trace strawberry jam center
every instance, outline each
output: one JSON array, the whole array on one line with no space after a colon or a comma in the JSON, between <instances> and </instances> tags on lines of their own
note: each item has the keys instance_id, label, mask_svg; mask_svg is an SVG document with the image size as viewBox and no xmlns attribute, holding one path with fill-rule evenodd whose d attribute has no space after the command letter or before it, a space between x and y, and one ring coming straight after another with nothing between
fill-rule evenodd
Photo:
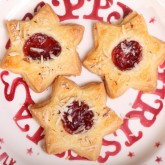
<instances>
[{"instance_id":1,"label":"strawberry jam center","mask_svg":"<svg viewBox=\"0 0 165 165\"><path fill-rule=\"evenodd\" d=\"M122 71L129 70L130 70L135 67L135 65L139 63L141 61L142 57L142 48L140 44L136 41L132 40L131 41L125 40L121 42L113 49L112 54L112 60L114 64L118 69Z\"/></svg>"},{"instance_id":2,"label":"strawberry jam center","mask_svg":"<svg viewBox=\"0 0 165 165\"><path fill-rule=\"evenodd\" d=\"M89 110L89 106L83 102L75 101L74 101L69 105L67 107L67 111L64 112L62 118L62 123L64 128L68 133L73 134L77 134L85 131L90 129L92 127L93 123L93 119L94 115L92 110Z\"/></svg>"},{"instance_id":3,"label":"strawberry jam center","mask_svg":"<svg viewBox=\"0 0 165 165\"><path fill-rule=\"evenodd\" d=\"M60 55L61 51L61 47L59 43L53 38L44 34L38 33L36 33L34 34L28 38L24 45L23 49L25 56L34 60L41 60L42 57L45 61L46 60L52 59Z\"/></svg>"}]
</instances>

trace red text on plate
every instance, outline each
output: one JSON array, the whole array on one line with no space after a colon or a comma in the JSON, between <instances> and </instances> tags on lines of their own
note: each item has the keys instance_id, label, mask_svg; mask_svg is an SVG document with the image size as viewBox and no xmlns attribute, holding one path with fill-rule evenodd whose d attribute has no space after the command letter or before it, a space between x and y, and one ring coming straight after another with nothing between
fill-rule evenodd
<instances>
[{"instance_id":1,"label":"red text on plate","mask_svg":"<svg viewBox=\"0 0 165 165\"><path fill-rule=\"evenodd\" d=\"M52 2L53 6L57 7L61 5L64 5L66 13L62 15L58 15L61 21L72 19L78 19L80 16L77 14L73 14L73 12L82 8L89 3L91 3L90 0L78 0L76 4L74 3L70 0L66 1L52 0ZM101 10L105 10L105 9L109 10L115 3L114 4L113 0L106 0L104 4L100 3L103 1L101 0L91 2L93 3L91 9L90 13L89 14L83 13L83 19L87 19L94 20L103 21L103 16L99 16L100 9ZM129 7L125 5L120 2L117 2L116 4L118 8L122 10L123 11L123 15L119 14L121 13L117 11L109 11L109 14L106 16L105 21L110 22L111 22L111 18L113 17L118 20L122 18L120 17L124 17L127 15L133 10L129 8Z\"/></svg>"}]
</instances>

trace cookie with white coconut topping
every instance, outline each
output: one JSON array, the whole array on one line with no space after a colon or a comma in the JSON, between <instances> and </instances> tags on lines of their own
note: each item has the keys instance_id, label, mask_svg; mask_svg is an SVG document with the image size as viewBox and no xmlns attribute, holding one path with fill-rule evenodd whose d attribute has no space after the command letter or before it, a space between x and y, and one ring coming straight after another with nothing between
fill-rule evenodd
<instances>
[{"instance_id":1,"label":"cookie with white coconut topping","mask_svg":"<svg viewBox=\"0 0 165 165\"><path fill-rule=\"evenodd\" d=\"M95 44L93 49L89 52L85 59L83 63L86 68L90 71L101 76L105 82L106 90L108 94L111 98L115 98L121 96L127 89L132 88L143 91L148 92L152 92L156 89L157 75L157 68L160 64L164 62L165 58L165 42L159 40L149 34L146 23L142 15L135 12L133 12L125 18L119 25L114 25L107 23L99 22L94 24L93 30L94 40Z\"/></svg>"},{"instance_id":2,"label":"cookie with white coconut topping","mask_svg":"<svg viewBox=\"0 0 165 165\"><path fill-rule=\"evenodd\" d=\"M106 135L112 133L118 129L122 125L122 120L118 117L116 113L106 106L106 94L105 89L103 83L89 83L84 86L80 87L70 80L66 78L59 76L55 81L53 85L52 95L50 99L40 103L35 104L30 107L30 111L32 115L39 123L44 129L45 134L45 138L44 147L46 152L50 154L57 154L69 150L73 151L79 155L86 158L90 160L96 160L100 153L102 142L102 138Z\"/></svg>"},{"instance_id":3,"label":"cookie with white coconut topping","mask_svg":"<svg viewBox=\"0 0 165 165\"><path fill-rule=\"evenodd\" d=\"M75 75L73 76L80 75L81 71L81 62L77 53L76 48L81 40L83 35L84 27L80 25L74 24L60 24L58 16L54 12L51 7L46 3L30 21L23 21L15 20L7 21L7 27L9 34L11 43L10 47L7 51L0 65L1 68L6 69L15 73L21 74L30 88L37 92L41 92L45 90L54 80L58 75L68 75L66 76Z\"/></svg>"}]
</instances>

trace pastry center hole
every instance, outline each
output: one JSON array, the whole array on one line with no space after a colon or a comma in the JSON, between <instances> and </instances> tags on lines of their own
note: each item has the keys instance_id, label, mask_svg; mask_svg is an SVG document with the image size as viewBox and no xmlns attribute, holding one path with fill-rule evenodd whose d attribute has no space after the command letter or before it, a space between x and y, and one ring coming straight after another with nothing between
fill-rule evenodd
<instances>
[{"instance_id":1,"label":"pastry center hole","mask_svg":"<svg viewBox=\"0 0 165 165\"><path fill-rule=\"evenodd\" d=\"M54 58L60 55L61 51L61 47L58 41L57 41L53 38L44 34L39 33L35 33L27 39L23 47L23 52L24 50L25 57L30 58L34 60L41 60L43 57L43 60L55 59Z\"/></svg>"},{"instance_id":2,"label":"pastry center hole","mask_svg":"<svg viewBox=\"0 0 165 165\"><path fill-rule=\"evenodd\" d=\"M90 129L93 125L93 120L94 114L92 110L90 110L88 105L82 101L73 101L72 103L66 106L65 111L61 114L62 116L62 123L64 128L68 133L73 134L77 134L85 131Z\"/></svg>"},{"instance_id":3,"label":"pastry center hole","mask_svg":"<svg viewBox=\"0 0 165 165\"><path fill-rule=\"evenodd\" d=\"M119 70L123 71L127 70L131 70L133 68L141 61L142 57L142 47L138 42L133 40L129 41L127 40L125 40L121 42L113 49L111 56L112 54L112 60L114 64Z\"/></svg>"}]
</instances>

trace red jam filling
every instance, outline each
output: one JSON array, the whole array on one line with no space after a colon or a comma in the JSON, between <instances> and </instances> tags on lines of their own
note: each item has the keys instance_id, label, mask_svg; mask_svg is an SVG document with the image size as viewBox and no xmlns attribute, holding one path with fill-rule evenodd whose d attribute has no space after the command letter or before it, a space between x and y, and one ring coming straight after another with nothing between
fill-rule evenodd
<instances>
[{"instance_id":1,"label":"red jam filling","mask_svg":"<svg viewBox=\"0 0 165 165\"><path fill-rule=\"evenodd\" d=\"M93 119L94 115L92 110L89 110L89 106L83 102L73 101L72 104L67 106L68 109L66 113L65 111L62 118L62 123L64 128L68 133L73 134L77 134L90 129L92 127L93 123Z\"/></svg>"},{"instance_id":2,"label":"red jam filling","mask_svg":"<svg viewBox=\"0 0 165 165\"><path fill-rule=\"evenodd\" d=\"M136 41L132 40L131 41L125 40L121 42L113 49L112 54L112 60L114 64L118 69L122 71L129 70L130 70L135 67L135 65L139 63L141 61L142 57L142 48L140 44Z\"/></svg>"},{"instance_id":3,"label":"red jam filling","mask_svg":"<svg viewBox=\"0 0 165 165\"><path fill-rule=\"evenodd\" d=\"M44 34L38 33L36 33L34 34L28 38L28 39L25 43L23 49L25 56L34 60L41 60L42 56L43 58L43 60L47 60L52 59L60 55L61 51L61 47L59 43L54 39L51 37Z\"/></svg>"}]
</instances>

